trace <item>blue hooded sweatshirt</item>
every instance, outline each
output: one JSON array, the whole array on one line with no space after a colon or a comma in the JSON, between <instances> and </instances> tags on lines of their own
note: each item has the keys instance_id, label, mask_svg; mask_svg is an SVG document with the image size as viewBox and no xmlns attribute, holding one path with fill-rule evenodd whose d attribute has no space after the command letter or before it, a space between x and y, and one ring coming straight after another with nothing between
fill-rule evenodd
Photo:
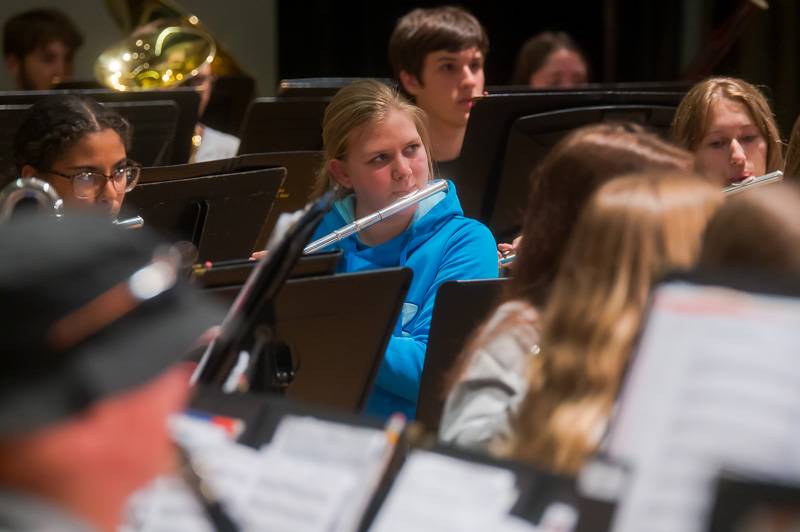
<instances>
[{"instance_id":1,"label":"blue hooded sweatshirt","mask_svg":"<svg viewBox=\"0 0 800 532\"><path fill-rule=\"evenodd\" d=\"M413 277L398 321L388 344L372 393L368 399L365 413L385 417L395 412L403 412L410 420L414 418L435 296L441 283L450 280L493 278L498 276L496 243L489 229L477 221L464 217L454 186L450 181L447 193L441 192L420 202L408 228L395 238L373 247L363 244L355 234L330 246L325 250L342 249L344 253L337 272L354 272L392 267L407 267L412 269ZM312 239L316 239L352 222L354 218L354 201L352 195L336 202L317 229Z\"/></svg>"}]
</instances>

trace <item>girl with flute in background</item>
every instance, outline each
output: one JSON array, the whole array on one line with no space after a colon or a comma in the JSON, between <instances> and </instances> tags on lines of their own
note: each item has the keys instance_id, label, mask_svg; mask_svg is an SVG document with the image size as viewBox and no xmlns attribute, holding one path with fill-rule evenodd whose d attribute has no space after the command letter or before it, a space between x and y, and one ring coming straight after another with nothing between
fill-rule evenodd
<instances>
[{"instance_id":1,"label":"girl with flute in background","mask_svg":"<svg viewBox=\"0 0 800 532\"><path fill-rule=\"evenodd\" d=\"M584 53L570 35L564 32L551 32L547 31L534 36L525 43L518 53L515 63L512 85L527 85L535 89L561 88L563 89L577 87L587 84L588 80L588 61Z\"/></svg>"},{"instance_id":2,"label":"girl with flute in background","mask_svg":"<svg viewBox=\"0 0 800 532\"><path fill-rule=\"evenodd\" d=\"M652 170L688 171L694 165L691 154L664 141L633 124L598 124L577 129L559 142L532 172L529 199L523 224L522 236L513 268L514 273L502 303L468 342L451 373L448 393L439 434L442 441L475 449L486 449L494 434L508 434L510 416L518 407L527 387L525 376L529 363L537 354L541 330L540 312L547 302L568 241L581 211L591 195L600 186L619 174Z\"/></svg>"},{"instance_id":3,"label":"girl with flute in background","mask_svg":"<svg viewBox=\"0 0 800 532\"><path fill-rule=\"evenodd\" d=\"M492 278L498 275L495 241L487 227L464 216L453 184L449 182L449 189L329 247L342 249L344 253L338 272L351 272L402 266L413 269L413 278L366 407L367 414L387 416L398 410L410 418L414 417L435 295L440 285L449 280ZM407 101L394 90L377 81L367 80L354 83L340 90L327 107L323 121L324 163L316 183L315 196L331 189L336 190L337 200L318 228L312 241L393 203L404 196L426 186L433 175L424 112Z\"/></svg>"},{"instance_id":4,"label":"girl with flute in background","mask_svg":"<svg viewBox=\"0 0 800 532\"><path fill-rule=\"evenodd\" d=\"M721 185L725 186L781 169L783 165L782 146L779 131L769 105L763 94L754 86L738 78L717 77L707 79L693 86L682 100L676 112L672 127L672 137L677 144L695 153L697 171L714 179Z\"/></svg>"}]
</instances>

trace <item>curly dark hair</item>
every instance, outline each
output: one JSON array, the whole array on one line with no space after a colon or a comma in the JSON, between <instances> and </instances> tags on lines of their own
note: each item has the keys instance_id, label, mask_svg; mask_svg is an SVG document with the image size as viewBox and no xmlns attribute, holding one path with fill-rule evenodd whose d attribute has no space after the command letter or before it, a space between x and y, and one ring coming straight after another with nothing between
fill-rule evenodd
<instances>
[{"instance_id":1,"label":"curly dark hair","mask_svg":"<svg viewBox=\"0 0 800 532\"><path fill-rule=\"evenodd\" d=\"M20 172L23 166L29 165L39 170L47 170L64 152L87 134L111 129L118 133L127 150L130 140L130 124L116 112L87 97L71 94L46 97L31 107L24 121L16 133L13 145L13 153L17 171Z\"/></svg>"}]
</instances>

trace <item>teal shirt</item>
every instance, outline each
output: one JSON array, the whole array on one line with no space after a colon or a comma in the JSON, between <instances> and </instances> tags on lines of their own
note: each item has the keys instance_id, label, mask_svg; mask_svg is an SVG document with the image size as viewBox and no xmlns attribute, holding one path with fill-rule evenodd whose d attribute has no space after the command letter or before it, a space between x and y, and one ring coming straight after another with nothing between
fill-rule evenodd
<instances>
[{"instance_id":1,"label":"teal shirt","mask_svg":"<svg viewBox=\"0 0 800 532\"><path fill-rule=\"evenodd\" d=\"M382 244L371 247L363 244L355 234L330 246L325 250L342 249L344 253L338 268L338 272L355 272L391 267L409 267L413 272L413 278L398 321L391 337L365 410L369 414L385 417L400 411L411 420L415 415L416 405L436 292L443 281L496 278L498 274L496 243L489 229L479 222L464 217L454 186L451 182L447 193L442 192L420 202L408 228L398 236ZM317 229L312 241L354 221L353 197L349 196L336 202Z\"/></svg>"}]
</instances>

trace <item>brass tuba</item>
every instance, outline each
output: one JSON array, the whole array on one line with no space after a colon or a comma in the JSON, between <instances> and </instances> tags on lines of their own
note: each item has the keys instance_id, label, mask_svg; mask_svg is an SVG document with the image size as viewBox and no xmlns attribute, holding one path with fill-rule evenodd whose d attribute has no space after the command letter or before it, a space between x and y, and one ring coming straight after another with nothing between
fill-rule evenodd
<instances>
[{"instance_id":1,"label":"brass tuba","mask_svg":"<svg viewBox=\"0 0 800 532\"><path fill-rule=\"evenodd\" d=\"M187 10L170 0L106 0L107 7L120 28L125 35L130 35L139 28L160 20L170 20L174 23L174 27L186 29L190 33L203 32L214 46L215 52L210 60L212 73L215 76L244 75L244 71L230 53L221 46L195 15L190 14ZM100 82L107 86L112 87L99 78ZM202 53L198 53L198 58L205 57Z\"/></svg>"},{"instance_id":2,"label":"brass tuba","mask_svg":"<svg viewBox=\"0 0 800 532\"><path fill-rule=\"evenodd\" d=\"M181 19L158 19L138 28L128 37L105 50L95 62L94 71L96 79L105 86L120 91L157 89L175 87L196 76L203 65L213 61L216 53L216 45L214 39L204 30Z\"/></svg>"}]
</instances>

